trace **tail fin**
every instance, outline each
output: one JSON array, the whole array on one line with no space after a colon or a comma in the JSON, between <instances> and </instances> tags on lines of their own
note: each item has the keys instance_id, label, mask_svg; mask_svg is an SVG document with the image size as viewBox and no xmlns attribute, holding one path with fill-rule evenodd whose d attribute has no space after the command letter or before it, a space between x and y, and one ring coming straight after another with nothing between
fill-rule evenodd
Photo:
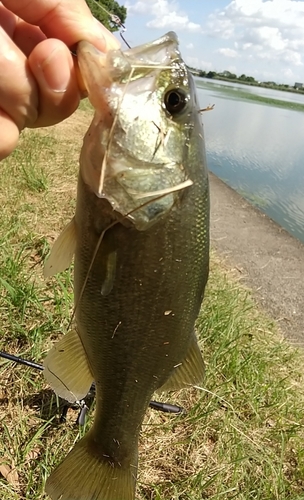
<instances>
[{"instance_id":1,"label":"tail fin","mask_svg":"<svg viewBox=\"0 0 304 500\"><path fill-rule=\"evenodd\" d=\"M46 482L46 492L52 500L135 500L135 494L136 477L137 465L137 456L134 460L134 464L130 464L128 468L112 463L110 458L103 455L101 451L96 449L96 445L88 434L80 440L59 466L55 469Z\"/></svg>"}]
</instances>

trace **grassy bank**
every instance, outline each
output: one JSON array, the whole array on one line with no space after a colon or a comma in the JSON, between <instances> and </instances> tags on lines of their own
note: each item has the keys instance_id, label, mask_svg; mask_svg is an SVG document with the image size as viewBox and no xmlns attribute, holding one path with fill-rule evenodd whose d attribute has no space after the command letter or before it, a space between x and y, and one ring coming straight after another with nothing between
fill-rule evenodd
<instances>
[{"instance_id":1,"label":"grassy bank","mask_svg":"<svg viewBox=\"0 0 304 500\"><path fill-rule=\"evenodd\" d=\"M273 324L256 309L248 292L241 288L231 273L213 255L209 285L197 328L206 362L206 381L202 387L164 396L163 400L182 405L188 412L183 416L171 416L148 410L141 435L138 492L137 500L194 500L205 499L304 500L304 483L303 412L304 408L303 357L279 337ZM42 263L54 238L73 214L75 202L75 186L79 150L83 134L90 120L87 110L81 110L66 122L46 131L25 133L18 149L10 158L1 163L0 182L0 195L2 202L0 217L0 348L40 362L53 342L67 327L72 305L71 275L69 271L45 283L42 277ZM83 432L75 424L77 413L70 409L66 423L60 424L58 420L58 401L45 384L41 373L0 360L0 491L2 500L44 499L43 483L55 464L59 462ZM87 424L93 416L93 407Z\"/></svg>"},{"instance_id":2,"label":"grassy bank","mask_svg":"<svg viewBox=\"0 0 304 500\"><path fill-rule=\"evenodd\" d=\"M235 84L240 84L246 86L262 88L281 91L286 92L297 94L301 94L304 95L304 90L299 88L297 90L293 87L288 87L283 84L276 84L266 83L254 81L248 81L241 79L234 79L221 76L217 74L216 76L211 79L229 82ZM206 78L206 75L205 77L202 78Z\"/></svg>"},{"instance_id":3,"label":"grassy bank","mask_svg":"<svg viewBox=\"0 0 304 500\"><path fill-rule=\"evenodd\" d=\"M197 78L196 83L198 88L214 88L221 93L225 94L227 97L235 99L242 99L248 101L252 101L260 103L265 105L269 105L292 110L304 112L304 103L299 103L281 99L277 99L259 95L253 92L249 92L240 88L236 87L231 87L227 85L221 84L216 84L216 81L212 82L201 82ZM233 82L236 83L240 82Z\"/></svg>"}]
</instances>

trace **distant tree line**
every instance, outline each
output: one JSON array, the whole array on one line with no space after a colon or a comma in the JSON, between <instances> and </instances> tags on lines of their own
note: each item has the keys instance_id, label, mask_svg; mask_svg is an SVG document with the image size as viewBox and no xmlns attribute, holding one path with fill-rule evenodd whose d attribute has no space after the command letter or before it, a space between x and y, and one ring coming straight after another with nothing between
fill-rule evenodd
<instances>
[{"instance_id":1,"label":"distant tree line","mask_svg":"<svg viewBox=\"0 0 304 500\"><path fill-rule=\"evenodd\" d=\"M291 91L295 91L295 89L297 93L304 93L304 89L294 87L287 84L279 84L275 82L271 81L259 82L261 81L256 81L254 77L243 74L239 76L227 70L222 72L198 70L194 68L188 68L191 70L198 76L201 77L213 79L229 81L237 81L244 84L249 85L258 86L268 88L273 88L278 90Z\"/></svg>"},{"instance_id":2,"label":"distant tree line","mask_svg":"<svg viewBox=\"0 0 304 500\"><path fill-rule=\"evenodd\" d=\"M99 20L106 28L113 32L118 30L119 26L114 22L112 17L109 14L113 16L117 16L122 23L123 24L125 22L127 14L127 9L114 0L85 0L95 18Z\"/></svg>"}]
</instances>

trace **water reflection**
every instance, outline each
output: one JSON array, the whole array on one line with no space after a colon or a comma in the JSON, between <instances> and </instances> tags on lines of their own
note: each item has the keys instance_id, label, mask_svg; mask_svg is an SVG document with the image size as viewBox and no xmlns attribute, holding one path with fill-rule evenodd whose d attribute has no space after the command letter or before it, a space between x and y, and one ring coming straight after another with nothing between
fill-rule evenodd
<instances>
[{"instance_id":1,"label":"water reflection","mask_svg":"<svg viewBox=\"0 0 304 500\"><path fill-rule=\"evenodd\" d=\"M227 93L227 89L233 91L237 94L238 91L247 92L260 96L275 99L291 102L299 103L304 104L304 94L292 92L275 90L268 88L258 87L236 83L215 80L211 80L206 78L196 78L197 87L215 89L220 92Z\"/></svg>"},{"instance_id":2,"label":"water reflection","mask_svg":"<svg viewBox=\"0 0 304 500\"><path fill-rule=\"evenodd\" d=\"M202 109L209 104L215 104L214 110L203 114L208 162L209 169L258 206L295 236L304 241L304 112L291 110L244 100L238 96L238 86L236 86L234 95L225 92L225 86L199 82L205 87L197 89ZM290 94L266 89L262 90L269 90L269 96L280 99L287 94L289 99L301 99L304 103L304 96Z\"/></svg>"}]
</instances>

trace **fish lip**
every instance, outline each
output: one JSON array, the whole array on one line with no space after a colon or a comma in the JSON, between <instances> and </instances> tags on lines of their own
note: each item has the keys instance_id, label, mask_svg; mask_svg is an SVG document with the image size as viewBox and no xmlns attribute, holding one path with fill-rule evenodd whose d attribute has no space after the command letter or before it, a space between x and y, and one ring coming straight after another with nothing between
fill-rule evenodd
<instances>
[{"instance_id":1,"label":"fish lip","mask_svg":"<svg viewBox=\"0 0 304 500\"><path fill-rule=\"evenodd\" d=\"M88 183L90 175L83 172L85 182L89 184L91 191L99 198L107 200L115 211L138 221L140 227L153 223L154 218L165 216L171 209L179 197L178 191L192 184L183 165L184 160L183 149L176 145L174 150L171 129L178 133L180 125L172 123L162 127L162 120L171 118L162 105L160 111L151 115L156 124L160 122L149 139L151 144L148 148L142 144L148 138L143 134L135 135L140 125L124 128L125 113L132 109L132 99L126 101L126 108L119 108L125 95L122 89L127 88L130 95L136 94L138 81L148 75L152 83L146 84L144 90L156 91L154 86L160 72L168 69L174 81L185 77L186 67L178 49L178 39L175 32L171 31L151 42L123 51L115 49L103 54L86 42L80 42L78 46L80 65L86 73L84 79L88 90L89 98L95 109L96 130L98 130L98 120L104 126L100 130L100 154L103 148L102 164L95 163L94 174ZM140 121L146 122L146 117L139 114ZM148 104L156 106L157 102L152 99ZM133 157L131 147L137 154ZM118 119L114 113L118 112ZM143 93L141 86L139 90Z\"/></svg>"},{"instance_id":2,"label":"fish lip","mask_svg":"<svg viewBox=\"0 0 304 500\"><path fill-rule=\"evenodd\" d=\"M175 45L177 49L179 42L177 34L173 31L170 31L168 32L162 36L150 42L136 46L136 47L125 50L127 51L122 52L128 56L138 55L136 54L144 52L148 49L161 46L163 45L165 46L171 43Z\"/></svg>"},{"instance_id":3,"label":"fish lip","mask_svg":"<svg viewBox=\"0 0 304 500\"><path fill-rule=\"evenodd\" d=\"M85 41L78 42L77 49L77 57L81 75L79 78L81 89L85 86L90 97L90 91L92 75L97 74L96 68L99 67L100 71L104 70L104 80L108 79L107 84L132 73L136 69L142 69L173 68L176 62L183 63L178 47L179 43L178 38L175 32L171 31L161 37L151 42L123 51L120 49L114 49L110 50L106 53L101 52L89 42Z\"/></svg>"}]
</instances>

